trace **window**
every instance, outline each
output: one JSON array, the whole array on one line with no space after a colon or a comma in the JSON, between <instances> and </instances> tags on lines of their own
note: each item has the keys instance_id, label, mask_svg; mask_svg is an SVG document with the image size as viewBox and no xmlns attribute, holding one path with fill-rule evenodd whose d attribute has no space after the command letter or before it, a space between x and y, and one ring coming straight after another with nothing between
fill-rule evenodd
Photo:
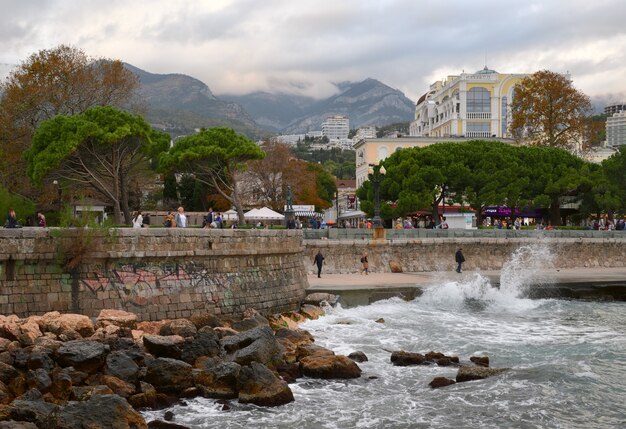
<instances>
[{"instance_id":1,"label":"window","mask_svg":"<svg viewBox=\"0 0 626 429\"><path fill-rule=\"evenodd\" d=\"M471 132L477 132L490 133L490 123L488 122L467 122L466 126L466 130L468 133Z\"/></svg>"},{"instance_id":2,"label":"window","mask_svg":"<svg viewBox=\"0 0 626 429\"><path fill-rule=\"evenodd\" d=\"M470 89L467 93L467 112L490 112L491 110L490 92L486 88L475 87Z\"/></svg>"},{"instance_id":3,"label":"window","mask_svg":"<svg viewBox=\"0 0 626 429\"><path fill-rule=\"evenodd\" d=\"M507 132L508 118L508 114L507 97L503 96L501 100L501 137L505 137Z\"/></svg>"}]
</instances>

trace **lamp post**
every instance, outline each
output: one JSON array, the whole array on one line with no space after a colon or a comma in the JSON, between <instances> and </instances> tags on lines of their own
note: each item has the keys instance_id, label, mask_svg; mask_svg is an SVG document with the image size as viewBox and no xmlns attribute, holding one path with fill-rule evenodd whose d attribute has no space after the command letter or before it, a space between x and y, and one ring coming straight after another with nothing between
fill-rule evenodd
<instances>
[{"instance_id":1,"label":"lamp post","mask_svg":"<svg viewBox=\"0 0 626 429\"><path fill-rule=\"evenodd\" d=\"M339 228L339 192L335 192L336 206L336 227Z\"/></svg>"},{"instance_id":2,"label":"lamp post","mask_svg":"<svg viewBox=\"0 0 626 429\"><path fill-rule=\"evenodd\" d=\"M57 186L57 200L59 214L61 212L62 208L62 190L60 185L58 181L54 179L53 184L56 188Z\"/></svg>"},{"instance_id":3,"label":"lamp post","mask_svg":"<svg viewBox=\"0 0 626 429\"><path fill-rule=\"evenodd\" d=\"M380 184L384 178L386 171L384 166L380 166L376 164L370 164L368 170L368 176L373 185L374 195L374 213L373 224L374 228L383 228L382 220L380 216Z\"/></svg>"}]
</instances>

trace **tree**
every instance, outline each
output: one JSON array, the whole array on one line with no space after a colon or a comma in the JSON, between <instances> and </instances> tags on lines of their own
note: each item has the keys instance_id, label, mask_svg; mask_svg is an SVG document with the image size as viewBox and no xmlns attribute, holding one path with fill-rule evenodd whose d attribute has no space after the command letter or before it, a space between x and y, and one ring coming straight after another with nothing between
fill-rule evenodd
<instances>
[{"instance_id":1,"label":"tree","mask_svg":"<svg viewBox=\"0 0 626 429\"><path fill-rule=\"evenodd\" d=\"M601 163L603 175L607 182L607 186L609 190L607 197L610 196L610 200L604 202L603 208L608 209L610 208L621 211L622 213L626 212L626 146L620 146L618 152Z\"/></svg>"},{"instance_id":2,"label":"tree","mask_svg":"<svg viewBox=\"0 0 626 429\"><path fill-rule=\"evenodd\" d=\"M166 149L163 145L167 140L157 133L151 130L148 124L141 117L109 107L93 107L80 114L71 116L59 115L42 123L34 134L30 149L24 154L28 164L28 174L35 184L40 185L44 179L55 179L71 187L84 187L91 188L113 205L115 222L121 224L123 211L126 223L130 222L130 211L128 205L128 190L133 179L149 169L149 158Z\"/></svg>"},{"instance_id":3,"label":"tree","mask_svg":"<svg viewBox=\"0 0 626 429\"><path fill-rule=\"evenodd\" d=\"M512 115L511 130L513 134L519 138L528 138L532 144L553 147L560 147L567 148L581 139L585 131L586 119L591 110L591 103L587 96L574 88L571 81L567 76L546 70L542 70L524 78L516 88L512 102Z\"/></svg>"},{"instance_id":4,"label":"tree","mask_svg":"<svg viewBox=\"0 0 626 429\"><path fill-rule=\"evenodd\" d=\"M261 148L246 137L228 128L212 128L201 130L199 133L181 138L167 153L162 154L160 161L161 168L167 172L186 173L194 175L197 180L212 187L221 195L230 202L238 213L239 223L245 223L240 192L240 174L245 170L247 161L258 159L262 159L265 155Z\"/></svg>"},{"instance_id":5,"label":"tree","mask_svg":"<svg viewBox=\"0 0 626 429\"><path fill-rule=\"evenodd\" d=\"M0 183L15 192L25 195L30 194L29 181L24 179L26 170L22 154L30 145L33 134L41 123L58 115L72 115L83 112L93 106L113 105L119 107L129 106L131 101L136 96L139 85L138 77L126 69L120 61L105 59L92 59L79 49L64 45L52 49L40 51L32 55L14 71L9 76L0 86L2 97L0 101L0 175Z\"/></svg>"}]
</instances>

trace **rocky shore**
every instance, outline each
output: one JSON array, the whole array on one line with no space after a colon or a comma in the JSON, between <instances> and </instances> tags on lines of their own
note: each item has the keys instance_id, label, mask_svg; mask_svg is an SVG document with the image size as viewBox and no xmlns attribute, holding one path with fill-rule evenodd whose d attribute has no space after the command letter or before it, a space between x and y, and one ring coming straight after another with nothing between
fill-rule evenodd
<instances>
[{"instance_id":1,"label":"rocky shore","mask_svg":"<svg viewBox=\"0 0 626 429\"><path fill-rule=\"evenodd\" d=\"M314 344L314 339L308 332L298 329L298 323L325 314L320 307L305 304L300 311L265 317L251 309L246 311L242 320L219 319L207 314L199 314L186 319L165 320L156 322L139 322L135 314L117 310L103 310L95 320L83 315L53 312L21 319L16 316L0 316L0 428L178 428L185 427L171 422L160 421L146 422L137 410L167 408L181 399L202 396L222 400L226 410L230 399L263 406L277 406L295 400L287 383L303 376L321 378L357 378L362 372L353 360Z\"/></svg>"}]
</instances>

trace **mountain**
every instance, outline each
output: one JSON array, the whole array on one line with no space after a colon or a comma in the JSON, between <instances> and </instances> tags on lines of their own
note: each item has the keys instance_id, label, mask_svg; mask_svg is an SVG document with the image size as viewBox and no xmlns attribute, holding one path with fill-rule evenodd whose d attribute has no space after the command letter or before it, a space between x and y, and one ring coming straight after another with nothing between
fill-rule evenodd
<instances>
[{"instance_id":1,"label":"mountain","mask_svg":"<svg viewBox=\"0 0 626 429\"><path fill-rule=\"evenodd\" d=\"M222 95L223 98L237 103L243 106L257 123L267 128L287 134L292 133L301 133L311 130L320 130L322 122L329 116L340 114L350 117L350 128L357 128L363 125L385 125L390 123L410 121L414 116L415 104L401 92L386 85L375 79L369 78L361 82L356 83L344 82L336 84L340 93L323 100L315 100L306 97L283 94L275 95L264 93L257 93L239 96Z\"/></svg>"},{"instance_id":2,"label":"mountain","mask_svg":"<svg viewBox=\"0 0 626 429\"><path fill-rule=\"evenodd\" d=\"M124 64L127 69L137 75L140 81L140 94L144 103L143 113L147 121L156 127L169 132L174 135L188 134L201 127L225 126L230 127L252 138L259 138L267 134L266 130L261 129L241 106L235 103L222 100L214 95L206 84L192 77L181 74L155 74L147 72L129 64Z\"/></svg>"}]
</instances>

